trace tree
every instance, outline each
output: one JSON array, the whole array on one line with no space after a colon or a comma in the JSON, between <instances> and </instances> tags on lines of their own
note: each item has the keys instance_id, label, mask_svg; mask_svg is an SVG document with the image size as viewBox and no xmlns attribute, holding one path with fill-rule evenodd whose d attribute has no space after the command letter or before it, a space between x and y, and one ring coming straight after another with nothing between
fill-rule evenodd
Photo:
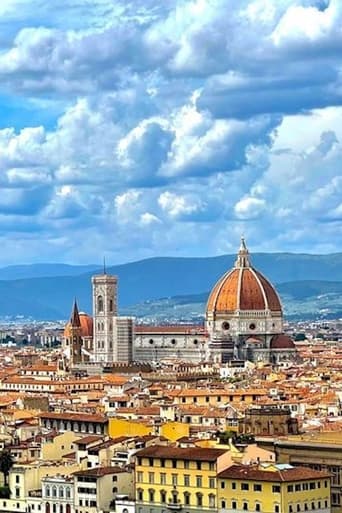
<instances>
[{"instance_id":1,"label":"tree","mask_svg":"<svg viewBox=\"0 0 342 513\"><path fill-rule=\"evenodd\" d=\"M14 463L14 460L12 455L10 451L5 449L0 453L0 471L3 473L4 477L4 483L5 487L8 486L8 479L9 473Z\"/></svg>"}]
</instances>

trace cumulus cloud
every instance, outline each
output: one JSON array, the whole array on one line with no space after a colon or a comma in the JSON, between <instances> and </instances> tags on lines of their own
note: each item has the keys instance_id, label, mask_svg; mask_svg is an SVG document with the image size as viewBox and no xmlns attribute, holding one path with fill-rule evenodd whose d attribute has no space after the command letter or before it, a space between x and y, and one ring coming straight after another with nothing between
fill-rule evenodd
<instances>
[{"instance_id":1,"label":"cumulus cloud","mask_svg":"<svg viewBox=\"0 0 342 513\"><path fill-rule=\"evenodd\" d=\"M341 75L342 9L340 0L240 0L164 0L137 0L132 2L101 0L63 0L57 3L14 1L0 3L0 105L17 104L17 108L8 108L0 126L0 182L3 193L0 203L0 236L15 237L18 231L24 233L19 252L33 259L48 258L49 247L63 259L91 261L99 250L119 261L160 254L210 254L233 250L242 231L257 250L337 250L341 232L341 183L339 167L341 159ZM37 250L43 240L46 254ZM94 240L91 248L83 240Z\"/></svg>"}]
</instances>

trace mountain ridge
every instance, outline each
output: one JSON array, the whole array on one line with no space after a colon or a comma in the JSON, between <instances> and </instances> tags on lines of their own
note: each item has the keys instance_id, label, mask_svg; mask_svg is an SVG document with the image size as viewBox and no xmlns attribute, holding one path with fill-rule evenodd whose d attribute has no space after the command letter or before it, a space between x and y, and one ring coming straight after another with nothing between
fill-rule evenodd
<instances>
[{"instance_id":1,"label":"mountain ridge","mask_svg":"<svg viewBox=\"0 0 342 513\"><path fill-rule=\"evenodd\" d=\"M133 305L149 300L193 294L201 294L205 290L211 290L218 278L233 266L237 255L222 255L213 257L158 257L107 267L107 272L118 275L119 281L119 309L123 312L129 305ZM31 316L40 319L64 319L68 317L73 299L76 295L81 310L91 312L91 277L94 273L103 271L101 266L74 266L65 264L70 275L50 276L33 276L30 264L20 267L20 277L4 280L2 276L14 276L17 266L9 266L0 269L0 316L17 315ZM342 252L329 255L319 255L284 253L256 253L251 256L252 265L262 272L273 284L309 281L342 282ZM39 264L33 264L35 274L46 271L39 269ZM64 264L43 264L43 266L56 265L58 270L63 269ZM290 293L296 295L292 287ZM297 295L294 300L301 300Z\"/></svg>"}]
</instances>

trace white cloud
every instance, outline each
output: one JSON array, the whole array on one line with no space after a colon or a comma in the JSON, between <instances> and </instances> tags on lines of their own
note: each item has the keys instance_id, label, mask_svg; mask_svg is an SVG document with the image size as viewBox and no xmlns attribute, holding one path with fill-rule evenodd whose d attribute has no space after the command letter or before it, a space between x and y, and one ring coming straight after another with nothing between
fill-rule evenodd
<instances>
[{"instance_id":1,"label":"white cloud","mask_svg":"<svg viewBox=\"0 0 342 513\"><path fill-rule=\"evenodd\" d=\"M173 218L178 218L183 216L187 216L193 214L197 212L201 209L201 203L194 198L190 196L180 195L167 191L166 191L159 195L158 203L162 210L168 215Z\"/></svg>"},{"instance_id":2,"label":"white cloud","mask_svg":"<svg viewBox=\"0 0 342 513\"><path fill-rule=\"evenodd\" d=\"M234 208L236 214L238 218L243 220L254 219L258 217L265 211L266 205L265 200L259 198L251 197L245 197L238 201Z\"/></svg>"}]
</instances>

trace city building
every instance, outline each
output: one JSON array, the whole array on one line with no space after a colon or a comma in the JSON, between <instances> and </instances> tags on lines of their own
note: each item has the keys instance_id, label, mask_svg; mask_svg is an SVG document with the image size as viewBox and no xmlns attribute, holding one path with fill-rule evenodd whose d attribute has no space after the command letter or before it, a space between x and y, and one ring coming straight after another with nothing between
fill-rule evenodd
<instances>
[{"instance_id":1,"label":"city building","mask_svg":"<svg viewBox=\"0 0 342 513\"><path fill-rule=\"evenodd\" d=\"M218 511L221 513L250 511L264 513L294 513L307 511L321 513L330 513L330 474L302 467L297 468L286 464L262 463L255 465L233 465L219 473L217 482L218 492Z\"/></svg>"},{"instance_id":2,"label":"city building","mask_svg":"<svg viewBox=\"0 0 342 513\"><path fill-rule=\"evenodd\" d=\"M152 507L155 513L161 513L167 510L181 510L185 513L199 513L211 509L215 510L217 502L217 474L230 464L231 460L229 450L209 448L208 449L195 447L185 448L160 446L156 445L144 449L138 452L136 456L135 478L136 498L136 513L150 513Z\"/></svg>"}]
</instances>

